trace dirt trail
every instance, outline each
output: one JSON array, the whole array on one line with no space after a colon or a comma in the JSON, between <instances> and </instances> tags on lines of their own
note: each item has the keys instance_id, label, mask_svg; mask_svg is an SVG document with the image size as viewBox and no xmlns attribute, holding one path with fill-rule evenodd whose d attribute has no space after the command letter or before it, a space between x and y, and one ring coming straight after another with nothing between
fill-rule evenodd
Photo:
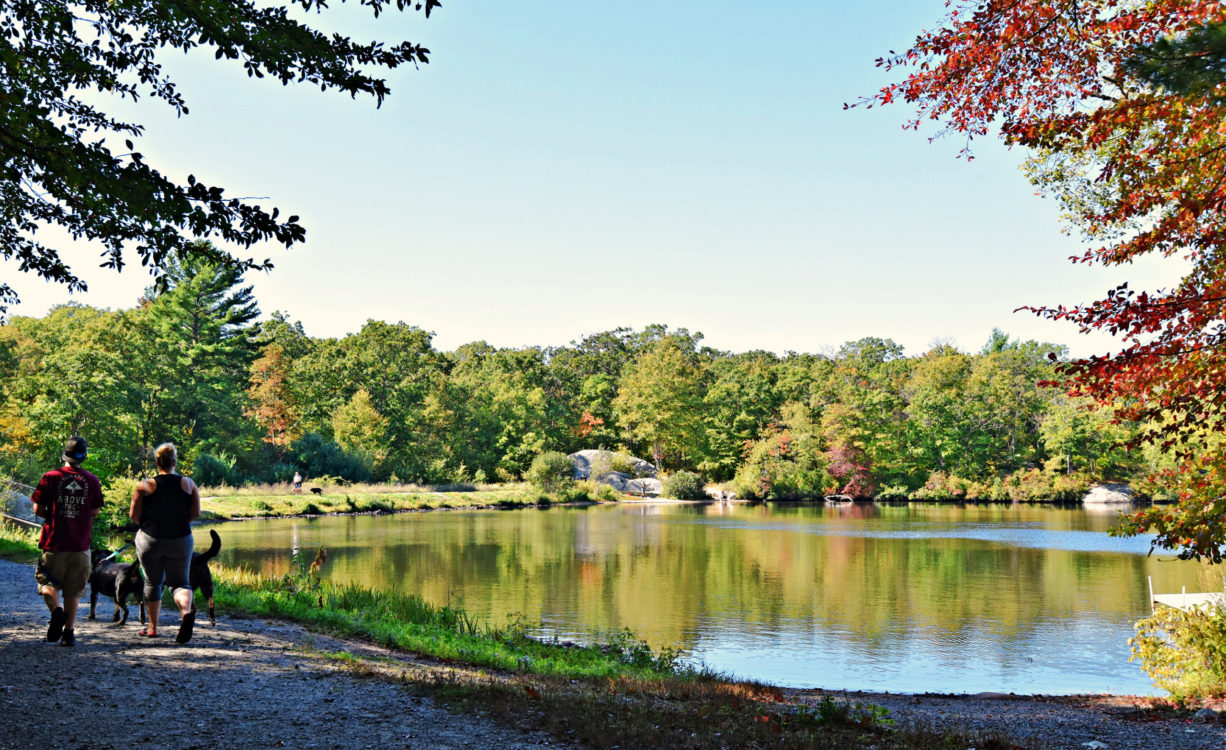
<instances>
[{"instance_id":1,"label":"dirt trail","mask_svg":"<svg viewBox=\"0 0 1226 750\"><path fill-rule=\"evenodd\" d=\"M312 633L295 624L272 620L234 618L220 612L216 627L202 618L189 645L176 646L177 613L165 619L161 638L139 638L135 606L127 626L111 625L112 602L99 603L99 621L86 621L87 601L78 622L76 648L63 648L45 641L47 612L34 590L32 566L0 561L0 748L86 748L100 750L147 746L170 748L535 748L568 746L545 734L508 727L481 716L457 714L434 702L425 688L454 670L429 660ZM897 724L1001 732L1027 747L1056 749L1179 750L1226 748L1226 724L1196 722L1150 709L1146 699L1112 696L1049 698L1037 696L968 696L861 693L829 693L839 699L887 706ZM327 656L342 651L373 658L368 670L391 679L363 676ZM788 690L788 702L815 704L826 692Z\"/></svg>"},{"instance_id":2,"label":"dirt trail","mask_svg":"<svg viewBox=\"0 0 1226 750\"><path fill-rule=\"evenodd\" d=\"M127 626L112 625L113 602L99 603L97 621L85 621L89 601L83 602L75 649L45 642L47 611L36 593L31 566L0 561L0 732L0 748L123 748L147 746L170 748L531 748L559 746L549 736L506 728L482 717L452 713L425 696L400 685L356 675L322 654L364 647L310 634L295 624L219 616L215 628L202 618L189 645L174 644L178 613L164 619L163 635L155 639L140 638L135 606Z\"/></svg>"}]
</instances>

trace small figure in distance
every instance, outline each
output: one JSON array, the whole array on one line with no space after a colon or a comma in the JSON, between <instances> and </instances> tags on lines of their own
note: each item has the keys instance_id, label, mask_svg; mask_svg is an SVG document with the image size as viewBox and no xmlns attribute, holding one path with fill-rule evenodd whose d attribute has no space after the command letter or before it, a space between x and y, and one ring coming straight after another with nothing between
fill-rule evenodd
<instances>
[{"instance_id":1,"label":"small figure in distance","mask_svg":"<svg viewBox=\"0 0 1226 750\"><path fill-rule=\"evenodd\" d=\"M302 490L302 486L303 478L299 471L296 470L293 479L293 492L296 494L300 494Z\"/></svg>"},{"instance_id":2,"label":"small figure in distance","mask_svg":"<svg viewBox=\"0 0 1226 750\"><path fill-rule=\"evenodd\" d=\"M130 510L130 518L140 526L135 539L137 555L145 577L145 595L149 624L138 633L143 637L157 637L163 582L171 589L174 602L178 607L182 618L176 641L181 644L188 642L192 635L195 617L192 589L189 580L189 569L194 543L189 523L200 516L201 500L198 487L191 479L177 474L177 448L171 443L164 443L156 448L155 461L159 475L141 481L134 490Z\"/></svg>"},{"instance_id":3,"label":"small figure in distance","mask_svg":"<svg viewBox=\"0 0 1226 750\"><path fill-rule=\"evenodd\" d=\"M45 640L67 647L75 646L75 621L80 598L84 592L91 570L90 540L94 521L104 503L98 477L80 467L88 454L87 442L79 436L72 436L64 445L62 467L45 473L31 497L34 513L45 520L38 543L41 553L35 572L38 589L51 613ZM61 607L60 594L64 597Z\"/></svg>"}]
</instances>

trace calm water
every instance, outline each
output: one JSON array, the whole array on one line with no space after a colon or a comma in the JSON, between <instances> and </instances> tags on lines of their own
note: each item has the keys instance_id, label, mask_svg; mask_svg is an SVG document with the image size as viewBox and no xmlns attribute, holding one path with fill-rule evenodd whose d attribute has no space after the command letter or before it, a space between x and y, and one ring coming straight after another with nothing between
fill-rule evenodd
<instances>
[{"instance_id":1,"label":"calm water","mask_svg":"<svg viewBox=\"0 0 1226 750\"><path fill-rule=\"evenodd\" d=\"M228 523L217 527L224 541L220 560L272 574L285 573L295 547L312 554L320 544L328 548L327 573L332 579L421 594L433 603L454 603L497 624L517 614L559 638L582 640L628 627L656 646L675 646L722 671L781 685L914 692L1154 693L1140 667L1127 662L1132 623L1149 612L1145 577L1153 576L1155 591L1201 590L1209 584L1207 571L1193 563L1147 555L1148 540L1108 537L1115 513L1094 514L1081 509L992 506L954 507L912 504L899 506L689 505L631 505L508 511L462 511Z\"/></svg>"}]
</instances>

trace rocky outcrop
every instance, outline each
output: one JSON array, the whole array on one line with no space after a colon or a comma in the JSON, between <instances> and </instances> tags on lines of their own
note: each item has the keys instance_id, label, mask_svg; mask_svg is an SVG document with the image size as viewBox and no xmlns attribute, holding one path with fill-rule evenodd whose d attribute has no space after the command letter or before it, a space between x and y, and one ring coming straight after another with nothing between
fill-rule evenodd
<instances>
[{"instance_id":1,"label":"rocky outcrop","mask_svg":"<svg viewBox=\"0 0 1226 750\"><path fill-rule=\"evenodd\" d=\"M1111 483L1106 483L1093 486L1083 499L1083 503L1094 505L1122 505L1131 504L1135 498L1135 492L1125 484Z\"/></svg>"},{"instance_id":2,"label":"rocky outcrop","mask_svg":"<svg viewBox=\"0 0 1226 750\"><path fill-rule=\"evenodd\" d=\"M611 486L616 490L625 494L643 497L657 497L663 492L663 486L661 480L651 477L635 478L621 472L612 472L598 477L594 481Z\"/></svg>"},{"instance_id":3,"label":"rocky outcrop","mask_svg":"<svg viewBox=\"0 0 1226 750\"><path fill-rule=\"evenodd\" d=\"M569 457L576 467L575 474L575 479L585 479L589 478L593 467L598 467L602 463L607 465L613 461L615 457L621 456L623 460L628 460L633 468L633 475L637 477L656 477L657 469L654 465L642 459L609 451L588 449L569 454Z\"/></svg>"},{"instance_id":4,"label":"rocky outcrop","mask_svg":"<svg viewBox=\"0 0 1226 750\"><path fill-rule=\"evenodd\" d=\"M583 450L568 455L575 466L575 479L592 479L602 484L606 484L623 493L643 497L657 497L663 492L662 482L655 478L658 470L653 464L641 459L610 451L594 450ZM633 474L615 471L602 471L600 467L609 465L620 455L619 461L630 463L634 470ZM598 475L593 477L593 469Z\"/></svg>"}]
</instances>

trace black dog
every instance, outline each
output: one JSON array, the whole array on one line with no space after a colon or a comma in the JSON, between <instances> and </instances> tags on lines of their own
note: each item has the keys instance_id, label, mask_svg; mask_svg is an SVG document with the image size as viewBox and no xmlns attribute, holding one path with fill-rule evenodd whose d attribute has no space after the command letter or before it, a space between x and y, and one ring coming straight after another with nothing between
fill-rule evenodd
<instances>
[{"instance_id":1,"label":"black dog","mask_svg":"<svg viewBox=\"0 0 1226 750\"><path fill-rule=\"evenodd\" d=\"M317 487L314 487L310 489L310 493L317 495L322 495L323 494L322 489Z\"/></svg>"},{"instance_id":2,"label":"black dog","mask_svg":"<svg viewBox=\"0 0 1226 750\"><path fill-rule=\"evenodd\" d=\"M96 619L96 605L100 594L114 599L116 606L112 621L124 625L129 615L127 601L130 596L139 606L139 617L142 624L146 622L145 600L143 595L144 581L139 563L98 563L97 561L110 556L104 551L93 550L92 554L95 564L90 577L90 608L88 619L92 620Z\"/></svg>"},{"instance_id":3,"label":"black dog","mask_svg":"<svg viewBox=\"0 0 1226 750\"><path fill-rule=\"evenodd\" d=\"M212 539L211 546L203 553L193 552L189 570L189 584L193 590L199 589L201 594L207 601L208 611L210 624L215 625L214 598L214 584L212 575L208 565L210 560L217 555L221 548L221 541L219 535L211 528L209 532Z\"/></svg>"}]
</instances>

